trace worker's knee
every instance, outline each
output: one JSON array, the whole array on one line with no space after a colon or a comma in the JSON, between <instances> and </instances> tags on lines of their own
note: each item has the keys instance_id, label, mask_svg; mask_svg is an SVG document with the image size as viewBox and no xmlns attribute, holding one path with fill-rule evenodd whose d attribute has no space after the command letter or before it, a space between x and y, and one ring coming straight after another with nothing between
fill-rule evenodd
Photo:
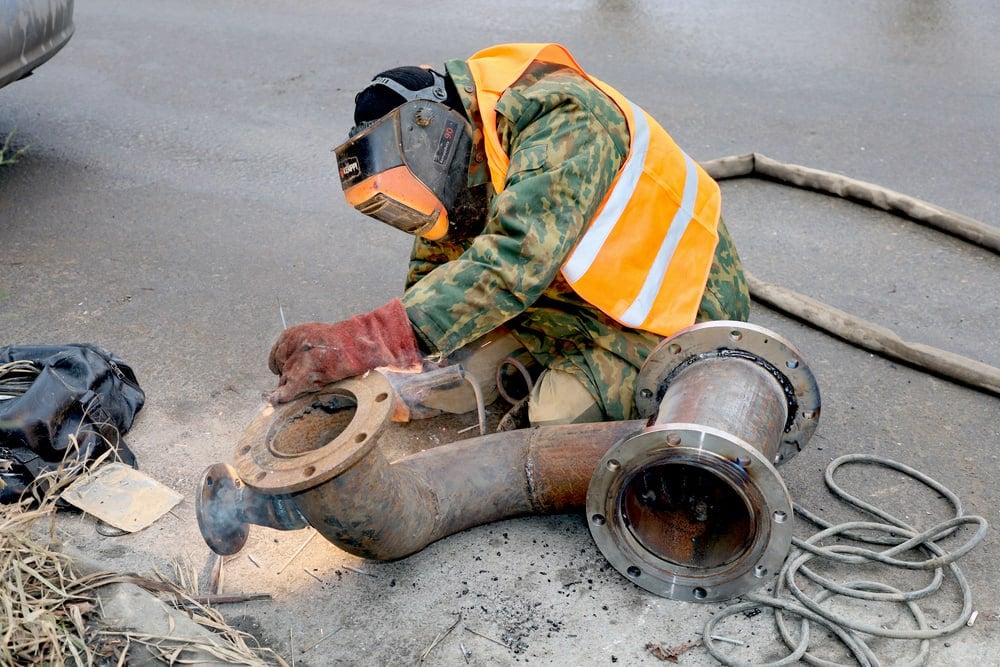
<instances>
[{"instance_id":1,"label":"worker's knee","mask_svg":"<svg viewBox=\"0 0 1000 667\"><path fill-rule=\"evenodd\" d=\"M541 374L531 393L528 405L528 417L531 425L552 425L603 421L604 417L601 407L581 381L571 374L560 370L548 369Z\"/></svg>"}]
</instances>

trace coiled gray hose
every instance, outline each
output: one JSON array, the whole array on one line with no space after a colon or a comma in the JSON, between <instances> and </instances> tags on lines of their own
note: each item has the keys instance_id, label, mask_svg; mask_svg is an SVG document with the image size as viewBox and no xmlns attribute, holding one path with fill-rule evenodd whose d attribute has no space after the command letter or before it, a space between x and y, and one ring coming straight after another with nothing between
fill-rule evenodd
<instances>
[{"instance_id":1,"label":"coiled gray hose","mask_svg":"<svg viewBox=\"0 0 1000 667\"><path fill-rule=\"evenodd\" d=\"M508 356L501 361L496 370L496 383L499 394L509 403L513 406L530 395L533 389L533 380L529 371L526 366L514 357ZM504 384L503 377L504 368L508 365L514 367L521 375L526 387L526 393L524 397L516 398L509 395Z\"/></svg>"},{"instance_id":2,"label":"coiled gray hose","mask_svg":"<svg viewBox=\"0 0 1000 667\"><path fill-rule=\"evenodd\" d=\"M754 664L758 667L785 665L801 660L823 667L839 667L840 663L830 662L809 653L810 623L818 623L838 637L860 666L876 667L882 664L863 636L920 640L919 652L903 665L923 665L929 654L929 639L951 635L966 624L972 613L971 589L956 561L982 541L989 528L983 517L963 514L961 501L953 492L923 473L901 463L871 455L853 454L837 458L826 468L825 481L831 492L849 504L883 521L879 522L853 521L834 526L796 504L795 511L805 519L821 527L821 531L806 540L793 539L794 549L778 576L774 596L751 594L744 596L745 602L732 606L710 619L703 630L703 643L711 655L724 665L737 666L750 665L725 656L712 636L715 628L725 618L762 606L774 608L779 633L792 652L776 662ZM895 469L935 491L948 501L954 510L954 517L920 532L893 515L846 492L834 479L835 470L848 463L868 464ZM820 575L805 565L815 557L847 564L874 562L898 568L934 571L933 581L921 590L903 591L879 582L859 580L841 584ZM822 607L821 603L835 595L868 601L897 602L906 605L916 622L915 629L893 630L859 622ZM944 578L944 566L954 576L962 595L962 610L958 618L943 628L931 628L916 601L929 596L939 588ZM945 551L937 542L967 524L979 526L974 535L957 549ZM883 551L840 544L820 546L821 541L836 536L864 544L887 546ZM793 637L784 618L785 611L801 618L799 637ZM812 599L800 587L797 578L800 574L821 588ZM897 555L918 549L930 555L921 561L900 560ZM882 536L863 535L860 530L880 532Z\"/></svg>"}]
</instances>

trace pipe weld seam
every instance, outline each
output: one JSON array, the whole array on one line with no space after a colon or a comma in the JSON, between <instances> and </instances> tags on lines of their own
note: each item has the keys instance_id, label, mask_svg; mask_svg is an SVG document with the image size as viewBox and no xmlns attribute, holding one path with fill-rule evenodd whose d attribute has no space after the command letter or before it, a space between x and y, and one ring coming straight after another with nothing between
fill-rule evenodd
<instances>
[{"instance_id":1,"label":"pipe weld seam","mask_svg":"<svg viewBox=\"0 0 1000 667\"><path fill-rule=\"evenodd\" d=\"M525 491L533 514L543 513L544 509L538 499L535 478L535 466L534 455L536 450L535 445L537 439L538 427L530 427L529 435L525 445L524 466L524 471Z\"/></svg>"}]
</instances>

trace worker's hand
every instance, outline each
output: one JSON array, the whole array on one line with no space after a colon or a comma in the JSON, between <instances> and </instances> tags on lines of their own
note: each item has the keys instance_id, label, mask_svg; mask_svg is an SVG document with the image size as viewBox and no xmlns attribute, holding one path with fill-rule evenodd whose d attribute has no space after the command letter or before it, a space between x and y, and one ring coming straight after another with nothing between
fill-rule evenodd
<instances>
[{"instance_id":1,"label":"worker's hand","mask_svg":"<svg viewBox=\"0 0 1000 667\"><path fill-rule=\"evenodd\" d=\"M421 356L413 330L401 301L396 299L386 305L372 311L335 324L309 323L297 325L283 331L273 346L268 361L270 370L280 376L277 388L264 397L273 404L284 403L304 394L316 391L329 384L381 366L408 368L421 365Z\"/></svg>"}]
</instances>

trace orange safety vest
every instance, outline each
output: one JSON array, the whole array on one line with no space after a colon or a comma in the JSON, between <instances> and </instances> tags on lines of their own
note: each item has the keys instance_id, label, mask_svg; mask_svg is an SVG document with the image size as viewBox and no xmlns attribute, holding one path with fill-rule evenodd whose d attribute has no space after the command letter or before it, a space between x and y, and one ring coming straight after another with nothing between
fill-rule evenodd
<instances>
[{"instance_id":1,"label":"orange safety vest","mask_svg":"<svg viewBox=\"0 0 1000 667\"><path fill-rule=\"evenodd\" d=\"M508 44L486 48L467 60L476 88L479 111L483 120L487 161L495 191L502 192L510 160L501 147L496 124L496 105L503 92L516 82L534 60L571 67L609 96L626 116L630 137L629 152L601 206L561 268L564 277L578 295L624 325L667 336L694 323L714 256L720 207L720 191L716 182L676 144L670 136L652 117L608 85L585 73L565 48L556 44Z\"/></svg>"}]
</instances>

